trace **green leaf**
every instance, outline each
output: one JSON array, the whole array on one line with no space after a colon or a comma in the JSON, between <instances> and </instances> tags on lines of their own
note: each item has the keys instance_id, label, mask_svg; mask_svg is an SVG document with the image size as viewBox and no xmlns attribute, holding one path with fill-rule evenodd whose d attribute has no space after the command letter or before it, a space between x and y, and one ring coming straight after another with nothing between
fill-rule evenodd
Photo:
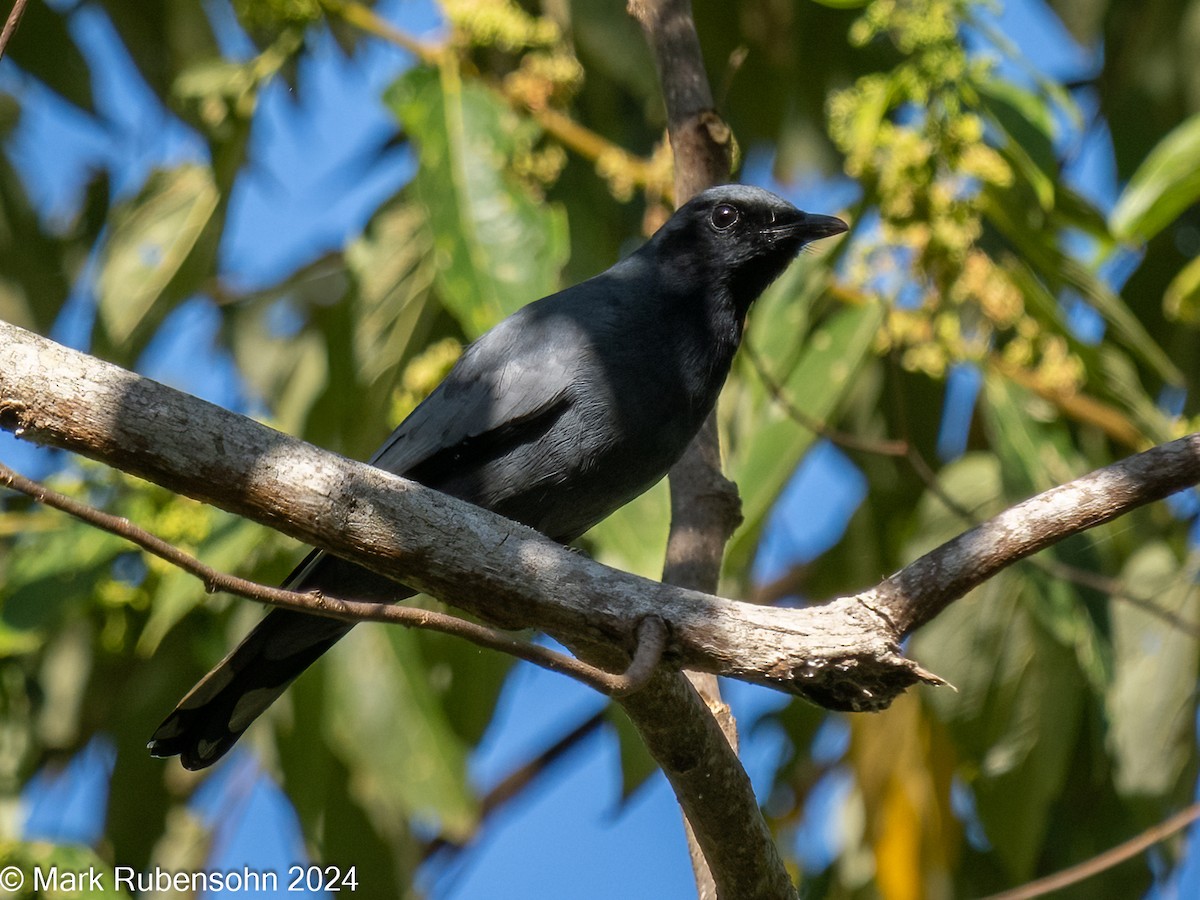
<instances>
[{"instance_id":1,"label":"green leaf","mask_svg":"<svg viewBox=\"0 0 1200 900\"><path fill-rule=\"evenodd\" d=\"M1036 593L1023 598L1018 577L1004 573L955 604L919 633L913 644L913 656L958 687L959 693L944 690L929 692L930 702L954 735L986 834L1014 880L1025 881L1031 874L1047 833L1050 811L1064 785L1080 722L1085 694L1073 654L1048 635L1029 611L1039 600Z\"/></svg>"},{"instance_id":2,"label":"green leaf","mask_svg":"<svg viewBox=\"0 0 1200 900\"><path fill-rule=\"evenodd\" d=\"M172 567L161 574L151 597L148 616L137 641L136 649L139 656L150 657L155 653L168 632L198 607L205 606L212 602L201 581L191 574ZM250 575L246 570L247 557L258 551L276 535L265 536L263 526L207 507L201 513L216 520L210 532L193 554L220 571Z\"/></svg>"},{"instance_id":3,"label":"green leaf","mask_svg":"<svg viewBox=\"0 0 1200 900\"><path fill-rule=\"evenodd\" d=\"M1047 833L1050 813L1066 778L1086 695L1073 650L1065 647L1045 628L1035 610L1046 598L1035 586L1008 569L952 605L913 636L911 656L955 685L956 691L942 689L925 692L926 701L950 730L960 753L960 773L972 789L987 836L1013 880L1024 881L1032 872ZM993 455L971 454L944 468L939 478L942 489L964 507L994 509L1001 494L1000 464ZM921 500L916 531L919 539L905 554L912 558L962 531L964 525L930 492Z\"/></svg>"},{"instance_id":4,"label":"green leaf","mask_svg":"<svg viewBox=\"0 0 1200 900\"><path fill-rule=\"evenodd\" d=\"M1135 241L1149 241L1200 198L1200 112L1188 118L1164 137L1154 148L1134 173L1115 205L1110 220L1113 233L1121 239Z\"/></svg>"},{"instance_id":5,"label":"green leaf","mask_svg":"<svg viewBox=\"0 0 1200 900\"><path fill-rule=\"evenodd\" d=\"M982 410L991 443L1000 462L1006 497L1017 499L1066 483L1081 474L1087 465L1073 448L1069 430L1059 418L1044 423L1030 413L1030 403L1035 407L1042 401L1033 399L1029 393L998 377L989 374L985 381L985 403ZM1040 597L1030 610L1047 634L1063 646L1074 648L1079 668L1097 693L1102 692L1110 676L1106 653L1094 626L1074 589L1065 583L1027 567L1022 572L1028 589ZM1090 532L1044 551L1047 556L1060 557L1071 547L1086 548L1098 538Z\"/></svg>"},{"instance_id":6,"label":"green leaf","mask_svg":"<svg viewBox=\"0 0 1200 900\"><path fill-rule=\"evenodd\" d=\"M1038 414L1042 402L1029 392L995 374L989 373L985 376L982 411L993 446L1000 461L1009 496L1020 498L1048 489L1071 480L1082 473L1065 428L1056 420L1050 427L1043 421L1046 416Z\"/></svg>"},{"instance_id":7,"label":"green leaf","mask_svg":"<svg viewBox=\"0 0 1200 900\"><path fill-rule=\"evenodd\" d=\"M487 651L459 637L424 629L415 629L413 633L419 645L421 657L424 661L430 688L437 698L448 723L463 741L473 746L481 741L487 728L491 723L497 702L509 672L516 662L515 658L502 652Z\"/></svg>"},{"instance_id":8,"label":"green leaf","mask_svg":"<svg viewBox=\"0 0 1200 900\"><path fill-rule=\"evenodd\" d=\"M1181 781L1194 756L1195 687L1200 649L1196 637L1176 623L1187 623L1194 629L1200 621L1200 592L1195 591L1194 572L1188 572L1164 541L1154 541L1139 548L1124 567L1119 581L1134 587L1140 596L1149 597L1161 615L1119 597L1111 599L1111 623L1114 658L1114 677L1106 698L1109 725L1107 743L1115 763L1115 782L1119 792L1127 797L1168 799L1182 787Z\"/></svg>"},{"instance_id":9,"label":"green leaf","mask_svg":"<svg viewBox=\"0 0 1200 900\"><path fill-rule=\"evenodd\" d=\"M589 531L583 540L590 545L593 557L603 564L652 579L661 578L670 522L669 483L664 479L644 494L618 510Z\"/></svg>"},{"instance_id":10,"label":"green leaf","mask_svg":"<svg viewBox=\"0 0 1200 900\"><path fill-rule=\"evenodd\" d=\"M798 360L786 377L779 379L782 394L798 409L814 421L824 422L834 413L843 397L853 388L858 373L871 354L871 346L883 316L883 305L873 303L840 308L806 337ZM740 441L729 467L742 495L744 521L729 546L729 565L746 567L771 508L802 457L816 439L814 432L789 416L773 401L759 416L751 438Z\"/></svg>"},{"instance_id":11,"label":"green leaf","mask_svg":"<svg viewBox=\"0 0 1200 900\"><path fill-rule=\"evenodd\" d=\"M202 0L175 0L169 3L131 3L126 0L100 0L100 4L117 31L126 51L146 83L166 107L170 104L172 83L177 74L193 63L217 56L219 52L208 13Z\"/></svg>"},{"instance_id":12,"label":"green leaf","mask_svg":"<svg viewBox=\"0 0 1200 900\"><path fill-rule=\"evenodd\" d=\"M1053 142L1055 134L1054 113L1047 96L1011 82L994 78L976 83L976 87L982 98L984 106L1011 138L1025 144L1030 155L1048 172L1055 168L1056 155L1053 150Z\"/></svg>"},{"instance_id":13,"label":"green leaf","mask_svg":"<svg viewBox=\"0 0 1200 900\"><path fill-rule=\"evenodd\" d=\"M259 396L270 398L273 424L286 432L300 434L315 402L328 385L329 369L329 349L319 328L307 328L295 336L282 335L272 326L271 303L252 303L232 311L229 329L233 352L240 374Z\"/></svg>"},{"instance_id":14,"label":"green leaf","mask_svg":"<svg viewBox=\"0 0 1200 900\"><path fill-rule=\"evenodd\" d=\"M1168 319L1191 325L1200 324L1200 255L1185 265L1173 278L1164 293L1163 301L1164 313Z\"/></svg>"},{"instance_id":15,"label":"green leaf","mask_svg":"<svg viewBox=\"0 0 1200 900\"><path fill-rule=\"evenodd\" d=\"M1099 353L1099 368L1106 391L1128 411L1139 429L1153 440L1164 442L1175 437L1173 420L1147 391L1142 376L1133 360L1118 348L1102 344Z\"/></svg>"},{"instance_id":16,"label":"green leaf","mask_svg":"<svg viewBox=\"0 0 1200 900\"><path fill-rule=\"evenodd\" d=\"M1055 202L1055 179L1058 167L1053 145L1054 130L1053 113L1045 97L1005 81L992 79L978 85L986 109L990 115L992 124L1002 132L1006 138L1000 150L1031 187L1043 209L1049 210Z\"/></svg>"},{"instance_id":17,"label":"green leaf","mask_svg":"<svg viewBox=\"0 0 1200 900\"><path fill-rule=\"evenodd\" d=\"M424 206L433 237L437 288L440 299L472 338L530 301L553 292L568 250L565 213L540 201L510 173L508 165L514 155L531 147L537 130L530 120L523 119L482 83L460 80L457 70L448 64L440 69L416 68L403 75L389 90L385 98L418 148L420 165L412 186L415 198Z\"/></svg>"},{"instance_id":18,"label":"green leaf","mask_svg":"<svg viewBox=\"0 0 1200 900\"><path fill-rule=\"evenodd\" d=\"M1034 61L1027 59L1020 46L992 21L978 15L978 5L966 8L966 18L971 27L980 31L995 48L1021 73L1022 79L1033 84L1035 90L1031 92L995 78L972 84L981 94L1005 97L1027 113L1031 122L1039 122L1041 114L1034 111L1039 107L1045 108L1053 119L1064 119L1071 130L1082 130L1086 123L1084 115L1067 86L1054 79L1046 77ZM1049 102L1043 104L1039 100L1043 97Z\"/></svg>"},{"instance_id":19,"label":"green leaf","mask_svg":"<svg viewBox=\"0 0 1200 900\"><path fill-rule=\"evenodd\" d=\"M661 94L653 57L637 22L622 5L596 0L585 0L571 5L571 40L580 61L587 73L589 86L602 85L610 81L623 88L644 104L659 103Z\"/></svg>"},{"instance_id":20,"label":"green leaf","mask_svg":"<svg viewBox=\"0 0 1200 900\"><path fill-rule=\"evenodd\" d=\"M345 253L347 269L354 281L358 315L354 336L356 357L363 382L368 384L391 375L419 350L428 329L421 327L423 318L428 314L430 290L436 274L432 235L423 207L418 203L399 201L384 206L372 220L365 234L350 244Z\"/></svg>"},{"instance_id":21,"label":"green leaf","mask_svg":"<svg viewBox=\"0 0 1200 900\"><path fill-rule=\"evenodd\" d=\"M90 603L96 582L107 575L111 560L129 547L121 538L82 523L71 522L52 532L34 536L17 544L0 593L3 602L0 614L7 625L18 630L38 630L51 627L73 605Z\"/></svg>"},{"instance_id":22,"label":"green leaf","mask_svg":"<svg viewBox=\"0 0 1200 900\"><path fill-rule=\"evenodd\" d=\"M7 158L0 156L0 319L45 333L50 329L68 295L75 268L61 240L46 230L27 193L20 174Z\"/></svg>"},{"instance_id":23,"label":"green leaf","mask_svg":"<svg viewBox=\"0 0 1200 900\"><path fill-rule=\"evenodd\" d=\"M1120 296L1113 292L1093 270L1068 256L1045 234L1044 229L1035 226L1026 213L1016 213L1009 204L1006 192L986 187L983 194L986 201L987 218L1013 247L1024 261L1036 270L1056 291L1066 287L1076 291L1101 314L1112 329L1114 335L1164 380L1172 384L1183 384L1186 380L1178 368Z\"/></svg>"},{"instance_id":24,"label":"green leaf","mask_svg":"<svg viewBox=\"0 0 1200 900\"><path fill-rule=\"evenodd\" d=\"M128 340L141 325L190 255L217 208L219 198L210 170L201 165L187 164L175 169L154 171L137 196L121 204L112 214L111 232L101 252L98 282L98 311L110 341L119 346Z\"/></svg>"},{"instance_id":25,"label":"green leaf","mask_svg":"<svg viewBox=\"0 0 1200 900\"><path fill-rule=\"evenodd\" d=\"M246 62L236 62L217 57L199 60L180 73L173 86L173 95L185 116L204 131L215 136L224 136L236 132L238 120L248 121L253 116L257 103L257 91L261 83L274 73L271 67L263 64L261 56Z\"/></svg>"},{"instance_id":26,"label":"green leaf","mask_svg":"<svg viewBox=\"0 0 1200 900\"><path fill-rule=\"evenodd\" d=\"M1066 185L1059 183L1056 187L1055 218L1068 227L1075 228L1085 233L1096 241L1101 255L1106 255L1112 251L1114 243L1106 218L1093 203Z\"/></svg>"},{"instance_id":27,"label":"green leaf","mask_svg":"<svg viewBox=\"0 0 1200 900\"><path fill-rule=\"evenodd\" d=\"M332 743L352 773L359 803L383 817L408 816L437 821L441 834L460 840L471 834L477 818L477 805L467 780L465 744L450 725L439 699L430 686L430 673L421 658L420 645L413 634L402 628L375 625L357 628L325 662L329 695L326 707L326 719ZM468 685L455 685L456 691L471 689Z\"/></svg>"}]
</instances>

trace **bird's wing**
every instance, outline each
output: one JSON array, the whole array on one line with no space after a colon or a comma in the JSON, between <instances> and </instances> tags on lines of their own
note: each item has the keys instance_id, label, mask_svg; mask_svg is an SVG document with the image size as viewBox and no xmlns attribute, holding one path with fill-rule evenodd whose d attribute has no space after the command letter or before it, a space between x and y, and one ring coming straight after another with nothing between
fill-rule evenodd
<instances>
[{"instance_id":1,"label":"bird's wing","mask_svg":"<svg viewBox=\"0 0 1200 900\"><path fill-rule=\"evenodd\" d=\"M545 316L516 316L502 323L468 348L447 377L397 428L370 460L371 464L397 474L408 475L438 457L457 454L468 459L485 444L520 442L523 429L534 429L565 408L585 355L555 332L552 339Z\"/></svg>"}]
</instances>

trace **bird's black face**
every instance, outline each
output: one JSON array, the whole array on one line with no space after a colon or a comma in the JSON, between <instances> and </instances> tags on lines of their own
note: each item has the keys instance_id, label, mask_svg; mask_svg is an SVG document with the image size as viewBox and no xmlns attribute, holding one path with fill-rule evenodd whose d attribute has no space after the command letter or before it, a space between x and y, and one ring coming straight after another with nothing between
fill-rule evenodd
<instances>
[{"instance_id":1,"label":"bird's black face","mask_svg":"<svg viewBox=\"0 0 1200 900\"><path fill-rule=\"evenodd\" d=\"M781 198L761 189L727 184L702 192L682 207L664 229L676 232L674 236L700 250L706 277L728 286L733 304L742 315L762 291L784 271L801 248L811 241L845 232L848 226L836 217L805 213Z\"/></svg>"}]
</instances>

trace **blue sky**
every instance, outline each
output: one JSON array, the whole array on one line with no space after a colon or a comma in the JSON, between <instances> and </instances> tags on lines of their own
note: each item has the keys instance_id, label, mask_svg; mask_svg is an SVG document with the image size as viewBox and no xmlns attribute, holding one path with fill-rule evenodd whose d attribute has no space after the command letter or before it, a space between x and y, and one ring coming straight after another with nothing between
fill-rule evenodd
<instances>
[{"instance_id":1,"label":"blue sky","mask_svg":"<svg viewBox=\"0 0 1200 900\"><path fill-rule=\"evenodd\" d=\"M279 81L264 93L254 129L249 176L239 180L221 253L223 270L240 289L262 286L356 235L378 204L411 176L414 162L404 149L389 151L357 182L343 173L362 173L361 159L376 158L396 127L378 97L409 61L401 53L373 41L347 60L325 36L301 65L298 96ZM604 731L590 738L533 789L490 821L481 841L452 866L425 871L421 883L434 897L684 897L694 893L677 805L661 775L622 803L618 749L612 733ZM101 124L90 121L1 61L0 87L22 97L23 121L10 146L29 190L47 220L65 220L73 212L90 169L101 165L112 170L117 193L135 192L152 166L204 157L202 144L162 108L139 79L99 9L80 5L70 22L92 64ZM241 753L220 769L195 802L201 815L220 822L212 865L284 868L303 851L294 816L275 785L259 777L250 757ZM798 561L812 559L835 541L865 493L865 481L849 459L823 442L805 459L774 518L755 572L766 579ZM597 696L567 679L521 663L505 688L494 724L472 760L472 775L484 789L602 706ZM248 405L230 361L213 348L218 314L200 297L180 307L141 362L143 372L238 410ZM100 740L59 781L40 779L28 790L28 834L84 840L95 833L104 802L103 773L111 763L111 748ZM1095 53L1078 48L1040 0L1010 0L994 22L1045 73L1061 79L1095 67ZM783 746L780 737L754 723L786 700L769 691L731 682L727 694L742 727L747 767L760 790L767 782ZM1101 121L1066 148L1077 187L1106 209L1118 190L1106 132ZM969 372L954 377L949 416L938 449L948 458L959 452L976 387ZM805 208L834 210L851 199L853 185L802 178L784 192ZM418 36L440 27L433 4L393 0L381 4L379 12ZM91 322L85 283L54 336L80 346ZM833 839L829 817L813 816L802 830L807 861L828 860ZM48 457L0 434L0 458L37 475ZM242 57L251 51L221 3L211 3L224 51ZM751 151L743 179L767 183L770 161ZM827 809L836 809L847 787L837 776L819 788ZM823 739L833 760L840 753L845 729L830 727ZM800 504L806 515L787 515Z\"/></svg>"}]
</instances>

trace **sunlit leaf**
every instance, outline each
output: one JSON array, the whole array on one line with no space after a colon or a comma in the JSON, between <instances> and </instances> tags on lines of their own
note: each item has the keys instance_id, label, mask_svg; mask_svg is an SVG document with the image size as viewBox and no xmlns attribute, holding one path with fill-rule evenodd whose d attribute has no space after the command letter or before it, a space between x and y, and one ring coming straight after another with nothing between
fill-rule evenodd
<instances>
[{"instance_id":1,"label":"sunlit leaf","mask_svg":"<svg viewBox=\"0 0 1200 900\"><path fill-rule=\"evenodd\" d=\"M831 416L840 401L853 386L858 371L868 358L873 340L883 314L881 304L840 308L806 337L798 363L780 381L781 393L811 420L823 422ZM745 567L770 509L805 452L817 437L810 427L798 422L776 404L771 404L758 422L752 439L748 438L730 461L730 468L742 494L744 521L729 549L730 564Z\"/></svg>"},{"instance_id":2,"label":"sunlit leaf","mask_svg":"<svg viewBox=\"0 0 1200 900\"><path fill-rule=\"evenodd\" d=\"M1115 235L1126 240L1149 241L1200 198L1200 114L1196 114L1183 122L1162 139L1141 164L1118 199L1111 216L1111 226Z\"/></svg>"},{"instance_id":3,"label":"sunlit leaf","mask_svg":"<svg viewBox=\"0 0 1200 900\"><path fill-rule=\"evenodd\" d=\"M389 90L386 99L419 151L421 164L414 181L414 195L425 208L432 231L438 291L441 300L457 317L472 337L525 304L553 291L567 251L566 221L563 211L537 198L506 169L506 161L533 137L533 127L479 82L463 80L451 65L439 69L417 68L405 74Z\"/></svg>"},{"instance_id":4,"label":"sunlit leaf","mask_svg":"<svg viewBox=\"0 0 1200 900\"><path fill-rule=\"evenodd\" d=\"M1037 592L1023 594L1019 577L1010 570L997 576L952 605L914 636L910 654L923 665L950 681L957 689L925 691L925 698L953 735L961 761L961 774L966 776L988 837L1013 880L1020 882L1031 873L1049 826L1050 809L1060 794L1074 747L1083 707L1083 680L1075 664L1075 654L1050 636L1030 610L1043 600ZM989 498L992 509L1001 491L1000 469L994 456L970 455L942 470L940 488L968 509ZM910 557L961 532L963 526L932 492L922 501L918 543L909 548Z\"/></svg>"},{"instance_id":5,"label":"sunlit leaf","mask_svg":"<svg viewBox=\"0 0 1200 900\"><path fill-rule=\"evenodd\" d=\"M175 169L154 171L136 196L125 202L113 213L111 231L101 253L99 275L97 280L99 316L113 344L123 344L142 323L189 256L217 207L218 194L210 171L204 166L188 164Z\"/></svg>"},{"instance_id":6,"label":"sunlit leaf","mask_svg":"<svg viewBox=\"0 0 1200 900\"><path fill-rule=\"evenodd\" d=\"M331 697L327 712L331 739L353 774L358 802L382 815L405 815L436 822L442 835L461 838L470 834L477 815L475 799L467 781L465 745L448 724L440 703L429 685L429 673L420 657L419 644L406 629L375 625L356 629L325 663ZM470 690L470 685L457 685L456 690Z\"/></svg>"},{"instance_id":7,"label":"sunlit leaf","mask_svg":"<svg viewBox=\"0 0 1200 900\"><path fill-rule=\"evenodd\" d=\"M1200 324L1200 255L1183 267L1170 283L1164 293L1163 301L1164 313L1169 319L1193 325Z\"/></svg>"},{"instance_id":8,"label":"sunlit leaf","mask_svg":"<svg viewBox=\"0 0 1200 900\"><path fill-rule=\"evenodd\" d=\"M1186 379L1175 364L1148 332L1146 328L1120 296L1110 289L1094 271L1069 256L1054 242L1046 241L1038 231L1030 228L1028 211L1012 209L1005 201L1002 192L991 190L985 192L989 220L1019 252L1023 260L1034 268L1057 289L1070 288L1078 292L1105 318L1118 338L1166 381L1173 384L1182 384Z\"/></svg>"},{"instance_id":9,"label":"sunlit leaf","mask_svg":"<svg viewBox=\"0 0 1200 900\"><path fill-rule=\"evenodd\" d=\"M914 695L904 695L879 716L855 717L851 722L850 761L866 813L866 833L875 859L877 883L882 896L895 898L932 896L951 870L961 838L961 827L950 807L950 785L954 763L954 751L944 731L932 719Z\"/></svg>"},{"instance_id":10,"label":"sunlit leaf","mask_svg":"<svg viewBox=\"0 0 1200 900\"><path fill-rule=\"evenodd\" d=\"M1114 678L1106 699L1109 726L1107 740L1115 761L1115 784L1123 796L1142 798L1154 797L1177 799L1182 777L1194 758L1195 683L1200 656L1194 630L1200 626L1200 595L1193 576L1164 542L1156 541L1139 548L1121 573L1121 581L1147 600L1159 613L1117 596L1111 600L1114 665Z\"/></svg>"}]
</instances>

